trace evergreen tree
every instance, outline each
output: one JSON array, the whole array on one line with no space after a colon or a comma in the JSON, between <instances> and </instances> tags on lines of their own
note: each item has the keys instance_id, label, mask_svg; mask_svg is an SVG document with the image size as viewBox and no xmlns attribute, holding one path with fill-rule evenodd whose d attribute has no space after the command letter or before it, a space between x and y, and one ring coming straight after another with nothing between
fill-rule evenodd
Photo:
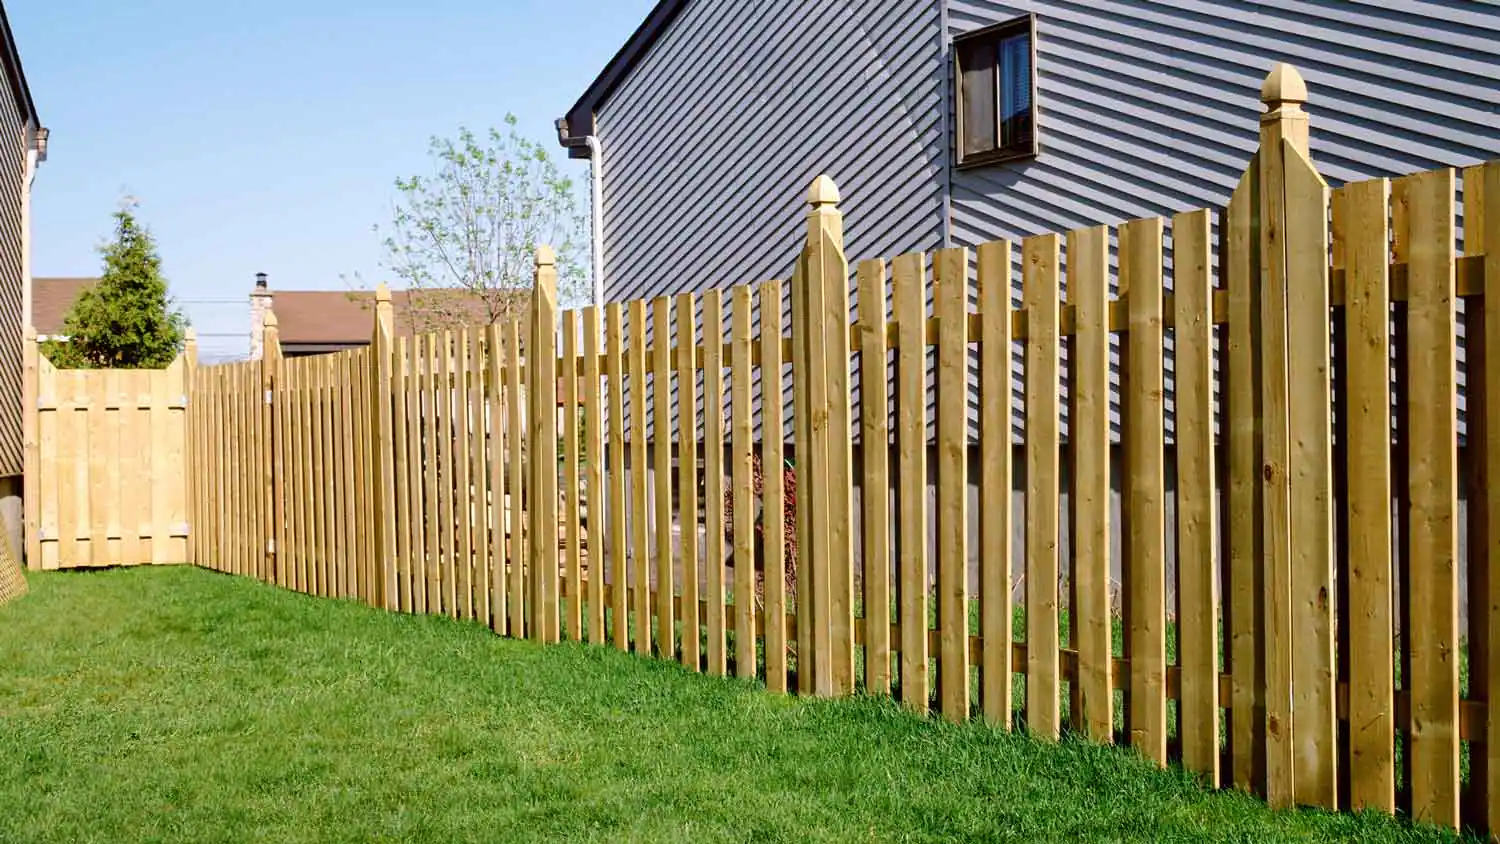
<instances>
[{"instance_id":1,"label":"evergreen tree","mask_svg":"<svg viewBox=\"0 0 1500 844\"><path fill-rule=\"evenodd\" d=\"M161 260L149 230L136 221L133 204L127 203L115 215L114 240L103 247L104 271L98 283L82 292L65 319L66 342L49 342L46 352L55 365L66 368L163 368L173 361L182 347L187 322L183 314L174 307L161 274Z\"/></svg>"}]
</instances>

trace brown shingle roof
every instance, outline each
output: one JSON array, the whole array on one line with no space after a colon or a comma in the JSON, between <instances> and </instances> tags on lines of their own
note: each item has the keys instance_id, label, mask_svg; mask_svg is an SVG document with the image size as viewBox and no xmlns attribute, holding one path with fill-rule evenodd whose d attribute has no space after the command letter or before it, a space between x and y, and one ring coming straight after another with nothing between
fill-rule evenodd
<instances>
[{"instance_id":1,"label":"brown shingle roof","mask_svg":"<svg viewBox=\"0 0 1500 844\"><path fill-rule=\"evenodd\" d=\"M61 277L34 277L32 283L32 323L38 335L46 336L62 334L66 315L83 290L97 283L99 278Z\"/></svg>"},{"instance_id":2,"label":"brown shingle roof","mask_svg":"<svg viewBox=\"0 0 1500 844\"><path fill-rule=\"evenodd\" d=\"M277 317L280 342L284 345L350 345L369 343L373 325L374 293L369 291L288 291L272 291L272 310ZM435 290L423 291L402 291L391 293L397 336L407 336L430 329L423 316L439 312L449 317L444 324L463 325L485 325L490 321L487 307L481 297L462 291ZM423 296L420 307L414 309L411 302Z\"/></svg>"}]
</instances>

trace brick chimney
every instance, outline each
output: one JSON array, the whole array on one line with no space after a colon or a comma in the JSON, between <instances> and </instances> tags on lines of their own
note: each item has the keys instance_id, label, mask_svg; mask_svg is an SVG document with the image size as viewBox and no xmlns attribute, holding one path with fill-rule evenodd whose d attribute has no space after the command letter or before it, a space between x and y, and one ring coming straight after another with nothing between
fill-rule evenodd
<instances>
[{"instance_id":1,"label":"brick chimney","mask_svg":"<svg viewBox=\"0 0 1500 844\"><path fill-rule=\"evenodd\" d=\"M261 360L264 352L264 328L266 315L272 311L273 297L268 285L268 278L266 272L255 273L255 285L250 296L250 360Z\"/></svg>"}]
</instances>

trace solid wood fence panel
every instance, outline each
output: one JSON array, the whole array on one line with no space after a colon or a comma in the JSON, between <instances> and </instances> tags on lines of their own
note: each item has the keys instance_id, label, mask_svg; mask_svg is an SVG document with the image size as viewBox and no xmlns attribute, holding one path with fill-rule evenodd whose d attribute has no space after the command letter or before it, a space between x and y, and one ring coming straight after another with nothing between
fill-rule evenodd
<instances>
[{"instance_id":1,"label":"solid wood fence panel","mask_svg":"<svg viewBox=\"0 0 1500 844\"><path fill-rule=\"evenodd\" d=\"M699 671L701 654L701 626L699 608L700 571L698 561L698 509L697 382L695 296L689 292L678 295L675 308L676 326L674 353L677 373L678 426L677 430L678 484L682 582L681 616L681 663L691 671Z\"/></svg>"},{"instance_id":2,"label":"solid wood fence panel","mask_svg":"<svg viewBox=\"0 0 1500 844\"><path fill-rule=\"evenodd\" d=\"M35 442L29 447L37 469L26 477L26 496L33 511L27 522L33 539L27 565L34 570L103 566L131 566L188 562L189 511L186 490L189 472L184 447L189 435L188 363L184 355L162 370L59 370L32 344L28 379L35 379L26 411Z\"/></svg>"},{"instance_id":3,"label":"solid wood fence panel","mask_svg":"<svg viewBox=\"0 0 1500 844\"><path fill-rule=\"evenodd\" d=\"M1349 578L1349 701L1350 805L1395 812L1394 716L1392 558L1390 379L1388 375L1390 342L1389 235L1389 183L1383 179L1349 184L1340 189L1343 199L1335 204L1334 229L1341 231L1347 282L1345 288L1346 357L1341 363L1347 378L1344 431L1346 442Z\"/></svg>"},{"instance_id":4,"label":"solid wood fence panel","mask_svg":"<svg viewBox=\"0 0 1500 844\"><path fill-rule=\"evenodd\" d=\"M622 305L612 302L606 309L606 374L609 408L609 530L611 602L611 625L615 647L622 651L628 649L629 640L628 573L625 435L624 422L624 387L626 379L622 345Z\"/></svg>"},{"instance_id":5,"label":"solid wood fence panel","mask_svg":"<svg viewBox=\"0 0 1500 844\"><path fill-rule=\"evenodd\" d=\"M583 310L584 375L582 384L586 433L585 439L588 546L587 556L588 576L587 625L589 642L596 644L605 643L605 605L603 588L606 578L604 501L605 495L605 457L602 408L600 398L600 325L598 308L591 306ZM498 496L499 485L496 480L493 493ZM496 518L496 532L500 529Z\"/></svg>"},{"instance_id":6,"label":"solid wood fence panel","mask_svg":"<svg viewBox=\"0 0 1500 844\"><path fill-rule=\"evenodd\" d=\"M934 312L938 325L936 388L937 396L937 580L940 657L938 679L942 714L952 722L968 720L970 701L967 468L968 364L968 250L958 248L939 250L934 260Z\"/></svg>"},{"instance_id":7,"label":"solid wood fence panel","mask_svg":"<svg viewBox=\"0 0 1500 844\"><path fill-rule=\"evenodd\" d=\"M1454 264L1454 176L1450 169L1406 177L1408 239L1412 245L1408 275L1408 346L1411 539L1411 624L1423 634L1411 637L1411 714L1410 741L1413 815L1421 819L1456 829L1459 822L1459 665L1457 532L1456 299Z\"/></svg>"},{"instance_id":8,"label":"solid wood fence panel","mask_svg":"<svg viewBox=\"0 0 1500 844\"><path fill-rule=\"evenodd\" d=\"M649 535L649 474L647 454L647 425L649 402L647 393L646 332L646 301L637 299L628 305L629 339L626 362L630 392L630 431L629 452L631 479L630 511L632 577L631 581L634 643L635 653L650 655L652 651L651 565Z\"/></svg>"},{"instance_id":9,"label":"solid wood fence panel","mask_svg":"<svg viewBox=\"0 0 1500 844\"><path fill-rule=\"evenodd\" d=\"M1023 294L1027 317L1025 394L1026 458L1027 462L1026 595L1027 690L1026 721L1032 734L1056 740L1060 733L1059 598L1058 594L1060 517L1059 504L1059 384L1060 368L1059 239L1057 235L1040 235L1023 240Z\"/></svg>"},{"instance_id":10,"label":"solid wood fence panel","mask_svg":"<svg viewBox=\"0 0 1500 844\"><path fill-rule=\"evenodd\" d=\"M703 367L704 391L704 508L706 535L704 563L706 570L707 671L722 676L727 673L727 648L725 606L725 532L723 455L725 439L723 427L724 386L722 349L723 327L722 293L718 289L705 291L702 297L704 353ZM806 652L799 650L799 673L804 666L802 660Z\"/></svg>"},{"instance_id":11,"label":"solid wood fence panel","mask_svg":"<svg viewBox=\"0 0 1500 844\"><path fill-rule=\"evenodd\" d=\"M786 594L787 552L785 532L786 501L783 414L782 299L780 281L770 280L760 286L762 463L764 540L762 546L764 597L764 632L766 684L771 692L787 692L787 615ZM888 640L889 626L882 624L883 631ZM882 557L885 562L888 577L889 559ZM884 371L884 357L882 353L882 376ZM884 401L880 405L884 416Z\"/></svg>"},{"instance_id":12,"label":"solid wood fence panel","mask_svg":"<svg viewBox=\"0 0 1500 844\"><path fill-rule=\"evenodd\" d=\"M896 257L892 267L892 310L897 329L897 473L898 615L900 630L900 684L902 704L919 713L928 712L930 691L928 656L928 590L926 477L927 473L926 444L925 254L913 253ZM799 475L799 499L803 492ZM799 628L804 619L799 615Z\"/></svg>"},{"instance_id":13,"label":"solid wood fence panel","mask_svg":"<svg viewBox=\"0 0 1500 844\"><path fill-rule=\"evenodd\" d=\"M755 618L756 592L754 531L757 507L754 483L754 452L751 397L752 365L752 292L750 286L742 285L731 289L731 448L733 560L734 572L733 592L736 676L753 679L757 672Z\"/></svg>"},{"instance_id":14,"label":"solid wood fence panel","mask_svg":"<svg viewBox=\"0 0 1500 844\"><path fill-rule=\"evenodd\" d=\"M654 493L653 502L655 537L655 609L657 624L657 655L665 659L675 659L676 622L673 609L674 588L673 523L671 456L672 450L671 387L670 298L663 296L653 300L653 338L652 375L653 417L652 445Z\"/></svg>"},{"instance_id":15,"label":"solid wood fence panel","mask_svg":"<svg viewBox=\"0 0 1500 844\"><path fill-rule=\"evenodd\" d=\"M1012 554L1012 398L1013 386L1012 357L1013 335L1011 245L1007 240L984 243L977 249L981 344L980 349L980 509L981 514L979 560L982 651L980 674L981 704L985 720L1007 731L1011 728L1013 693L1013 624L1011 578Z\"/></svg>"},{"instance_id":16,"label":"solid wood fence panel","mask_svg":"<svg viewBox=\"0 0 1500 844\"><path fill-rule=\"evenodd\" d=\"M1219 783L1220 735L1218 646L1220 598L1215 578L1216 516L1214 446L1212 280L1210 260L1212 218L1208 211L1197 211L1173 217L1173 280L1175 311L1175 437L1177 449L1177 493L1178 649L1181 665L1179 724L1184 768L1202 774L1209 783Z\"/></svg>"},{"instance_id":17,"label":"solid wood fence panel","mask_svg":"<svg viewBox=\"0 0 1500 844\"><path fill-rule=\"evenodd\" d=\"M889 456L890 452L886 279L885 261L873 258L857 265L861 380L860 410L862 457L862 573L866 693L882 695L891 693L891 557ZM767 331L768 301L762 298L762 332ZM772 348L769 342L763 355L763 379L769 370L768 355ZM779 336L780 300L774 302ZM773 445L769 431L765 435L767 446Z\"/></svg>"},{"instance_id":18,"label":"solid wood fence panel","mask_svg":"<svg viewBox=\"0 0 1500 844\"><path fill-rule=\"evenodd\" d=\"M1071 382L1070 441L1072 462L1073 530L1072 572L1076 602L1071 618L1075 632L1072 644L1078 653L1077 695L1081 710L1070 713L1073 727L1099 742L1113 741L1114 715L1110 540L1109 287L1109 232L1104 226L1070 232L1067 242L1067 294L1075 314L1075 334L1069 349ZM994 363L1009 368L1009 356ZM1008 427L1009 418L1000 422Z\"/></svg>"}]
</instances>

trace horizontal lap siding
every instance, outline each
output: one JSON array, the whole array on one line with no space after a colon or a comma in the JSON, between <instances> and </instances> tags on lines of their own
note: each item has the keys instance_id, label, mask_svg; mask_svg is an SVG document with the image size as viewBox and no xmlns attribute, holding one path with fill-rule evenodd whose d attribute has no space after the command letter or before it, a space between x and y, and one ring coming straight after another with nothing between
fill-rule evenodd
<instances>
[{"instance_id":1,"label":"horizontal lap siding","mask_svg":"<svg viewBox=\"0 0 1500 844\"><path fill-rule=\"evenodd\" d=\"M25 165L26 133L20 105L16 101L12 84L0 84L0 477L20 475L23 469L22 421L23 301L22 256L23 242L21 207Z\"/></svg>"},{"instance_id":2,"label":"horizontal lap siding","mask_svg":"<svg viewBox=\"0 0 1500 844\"><path fill-rule=\"evenodd\" d=\"M948 0L950 36L1034 11L1038 16L1038 63L1041 154L1036 160L953 173L952 222L954 244L964 245L1224 205L1255 150L1260 84L1275 61L1292 62L1309 85L1313 160L1330 184L1500 158L1492 116L1500 105L1500 7L1460 1L1367 3L1338 0L1269 0L1252 4L1181 0L1096 0L1017 2ZM1111 401L1111 421L1118 436L1118 394ZM1117 342L1110 359L1118 383ZM1019 435L1021 411L1018 393L1015 421Z\"/></svg>"}]
</instances>

